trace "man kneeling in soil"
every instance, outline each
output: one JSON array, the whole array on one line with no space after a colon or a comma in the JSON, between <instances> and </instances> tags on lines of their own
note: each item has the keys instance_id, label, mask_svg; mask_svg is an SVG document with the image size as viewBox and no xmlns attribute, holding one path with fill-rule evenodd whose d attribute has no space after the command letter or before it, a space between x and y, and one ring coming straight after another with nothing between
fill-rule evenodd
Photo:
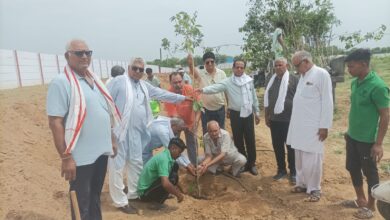
<instances>
[{"instance_id":1,"label":"man kneeling in soil","mask_svg":"<svg viewBox=\"0 0 390 220\"><path fill-rule=\"evenodd\" d=\"M232 171L233 176L239 177L240 171L247 162L246 158L241 154L238 151L233 142L229 133L225 130L220 128L217 121L211 121L207 123L207 133L205 134L203 139L205 147L205 158L199 166L198 169L198 175L203 175L208 169L211 173L216 174L219 169L223 169L222 165L231 165Z\"/></svg>"},{"instance_id":2,"label":"man kneeling in soil","mask_svg":"<svg viewBox=\"0 0 390 220\"><path fill-rule=\"evenodd\" d=\"M154 204L149 208L158 210L164 207L163 204L166 199L167 199L169 194L172 194L176 196L179 203L183 201L184 197L176 186L178 182L178 172L179 166L175 161L181 154L185 150L186 146L183 141L179 138L172 138L169 143L168 148L159 153L150 159L144 166L139 178L138 187L137 191L142 201L151 202Z\"/></svg>"}]
</instances>

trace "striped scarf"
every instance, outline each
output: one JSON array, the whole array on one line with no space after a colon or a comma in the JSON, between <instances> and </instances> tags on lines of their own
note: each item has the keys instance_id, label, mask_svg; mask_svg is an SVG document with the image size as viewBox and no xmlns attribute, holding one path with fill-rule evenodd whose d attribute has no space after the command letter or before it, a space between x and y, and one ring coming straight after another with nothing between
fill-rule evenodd
<instances>
[{"instance_id":1,"label":"striped scarf","mask_svg":"<svg viewBox=\"0 0 390 220\"><path fill-rule=\"evenodd\" d=\"M74 149L79 137L81 129L83 125L86 115L86 104L84 95L76 75L72 69L68 65L64 67L64 72L70 84L71 91L69 112L67 118L65 126L65 137L66 149L64 154L70 154ZM111 127L113 127L120 123L121 117L119 112L114 103L112 98L109 93L104 84L94 73L88 70L87 72L87 76L91 77L102 94L107 102L110 113Z\"/></svg>"}]
</instances>

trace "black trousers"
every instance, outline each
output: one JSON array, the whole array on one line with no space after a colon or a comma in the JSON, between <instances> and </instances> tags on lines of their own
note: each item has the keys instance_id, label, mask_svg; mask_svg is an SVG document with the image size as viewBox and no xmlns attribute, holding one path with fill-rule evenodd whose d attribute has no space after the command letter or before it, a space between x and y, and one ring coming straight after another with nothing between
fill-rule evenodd
<instances>
[{"instance_id":1,"label":"black trousers","mask_svg":"<svg viewBox=\"0 0 390 220\"><path fill-rule=\"evenodd\" d=\"M368 188L368 193L371 194L371 188L375 185L379 183L379 178L377 166L376 162L372 159L371 154L371 149L374 143L366 143L357 141L346 135L346 168L350 173L352 181L354 187L361 187L363 184L362 170L365 177L366 175Z\"/></svg>"},{"instance_id":2,"label":"black trousers","mask_svg":"<svg viewBox=\"0 0 390 220\"><path fill-rule=\"evenodd\" d=\"M101 206L100 197L106 173L108 156L102 155L92 164L81 166L76 166L76 178L74 181L70 181L70 191L74 190L76 192L81 218L83 220L102 220L101 210ZM74 220L75 218L73 207L71 204L72 219Z\"/></svg>"},{"instance_id":3,"label":"black trousers","mask_svg":"<svg viewBox=\"0 0 390 220\"><path fill-rule=\"evenodd\" d=\"M285 145L287 137L289 125L289 122L273 121L271 119L270 123L270 127L272 140L272 143L277 163L278 173L287 173L286 167L285 156ZM290 145L286 145L287 149L287 156L288 164L291 176L296 174L295 165L295 154L294 149L292 149Z\"/></svg>"},{"instance_id":4,"label":"black trousers","mask_svg":"<svg viewBox=\"0 0 390 220\"><path fill-rule=\"evenodd\" d=\"M163 187L161 182L161 178L158 178L144 193L140 198L142 201L149 202L154 202L158 203L163 204L168 197L170 193L166 191ZM173 185L177 185L178 181L178 173L179 167L177 163L175 162L169 176L169 180Z\"/></svg>"},{"instance_id":5,"label":"black trousers","mask_svg":"<svg viewBox=\"0 0 390 220\"><path fill-rule=\"evenodd\" d=\"M230 110L230 119L233 136L233 141L239 152L247 158L246 169L250 168L255 165L256 157L255 135L254 130L254 115L252 114L245 118L241 118L239 111Z\"/></svg>"},{"instance_id":6,"label":"black trousers","mask_svg":"<svg viewBox=\"0 0 390 220\"><path fill-rule=\"evenodd\" d=\"M220 109L213 111L204 108L204 113L202 110L201 114L201 118L202 124L203 135L207 133L207 123L212 120L213 120L217 121L220 127L220 128L225 129L225 106L222 106Z\"/></svg>"}]
</instances>

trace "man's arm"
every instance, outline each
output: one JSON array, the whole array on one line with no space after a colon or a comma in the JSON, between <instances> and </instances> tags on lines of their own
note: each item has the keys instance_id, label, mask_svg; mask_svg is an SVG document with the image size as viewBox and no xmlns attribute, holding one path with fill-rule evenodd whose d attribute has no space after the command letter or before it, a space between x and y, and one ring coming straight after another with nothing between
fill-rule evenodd
<instances>
[{"instance_id":1,"label":"man's arm","mask_svg":"<svg viewBox=\"0 0 390 220\"><path fill-rule=\"evenodd\" d=\"M193 63L194 63L193 59L192 54L188 54L187 58L187 62L189 69L189 73L194 76L194 80L197 80L199 82L201 78L200 77L198 69L195 67L194 67Z\"/></svg>"},{"instance_id":2,"label":"man's arm","mask_svg":"<svg viewBox=\"0 0 390 220\"><path fill-rule=\"evenodd\" d=\"M252 89L253 103L253 109L255 116L255 123L257 126L260 122L260 111L259 104L256 92L256 90L253 83L251 85Z\"/></svg>"},{"instance_id":3,"label":"man's arm","mask_svg":"<svg viewBox=\"0 0 390 220\"><path fill-rule=\"evenodd\" d=\"M268 127L270 127L270 118L269 107L265 107L264 111L265 113L265 122Z\"/></svg>"},{"instance_id":4,"label":"man's arm","mask_svg":"<svg viewBox=\"0 0 390 220\"><path fill-rule=\"evenodd\" d=\"M187 98L184 96L179 94L173 93L163 89L156 87L153 86L147 83L144 83L144 84L148 90L150 97L158 100L170 103L178 103L183 101Z\"/></svg>"},{"instance_id":5,"label":"man's arm","mask_svg":"<svg viewBox=\"0 0 390 220\"><path fill-rule=\"evenodd\" d=\"M209 166L205 166L212 160L212 158L211 154L207 153L205 153L205 159L198 165L197 169L198 173L196 173L200 176L201 176L207 171L208 167Z\"/></svg>"},{"instance_id":6,"label":"man's arm","mask_svg":"<svg viewBox=\"0 0 390 220\"><path fill-rule=\"evenodd\" d=\"M211 157L209 157L210 159L207 163L203 163L204 167L205 167L204 169L206 170L211 166L221 161L226 155L226 153L225 152L221 152L220 154L215 157L211 159Z\"/></svg>"},{"instance_id":7,"label":"man's arm","mask_svg":"<svg viewBox=\"0 0 390 220\"><path fill-rule=\"evenodd\" d=\"M61 176L66 178L64 179L70 181L75 180L76 176L76 165L72 155L64 155L64 153L66 149L65 139L65 135L64 118L62 117L52 116L48 116L49 122L49 126L52 132L53 136L54 143L58 153L60 156L62 160L61 171Z\"/></svg>"},{"instance_id":8,"label":"man's arm","mask_svg":"<svg viewBox=\"0 0 390 220\"><path fill-rule=\"evenodd\" d=\"M321 102L321 108L320 123L318 132L319 140L323 141L327 138L328 134L328 129L332 126L333 116L333 104L332 85L330 76L327 72L322 75L320 84Z\"/></svg>"},{"instance_id":9,"label":"man's arm","mask_svg":"<svg viewBox=\"0 0 390 220\"><path fill-rule=\"evenodd\" d=\"M389 122L389 108L381 108L383 109L379 109L379 115L380 119L379 120L379 125L378 130L377 139L371 150L371 157L377 162L379 162L383 156L383 140L387 131Z\"/></svg>"},{"instance_id":10,"label":"man's arm","mask_svg":"<svg viewBox=\"0 0 390 220\"><path fill-rule=\"evenodd\" d=\"M195 89L195 92L197 92L205 94L214 94L222 92L225 92L227 88L227 85L223 83L217 83L203 88L201 89Z\"/></svg>"},{"instance_id":11,"label":"man's arm","mask_svg":"<svg viewBox=\"0 0 390 220\"><path fill-rule=\"evenodd\" d=\"M177 187L172 184L169 180L167 176L161 176L161 182L164 189L171 194L175 195L177 198L177 200L179 203L183 201L184 197L183 196Z\"/></svg>"}]
</instances>

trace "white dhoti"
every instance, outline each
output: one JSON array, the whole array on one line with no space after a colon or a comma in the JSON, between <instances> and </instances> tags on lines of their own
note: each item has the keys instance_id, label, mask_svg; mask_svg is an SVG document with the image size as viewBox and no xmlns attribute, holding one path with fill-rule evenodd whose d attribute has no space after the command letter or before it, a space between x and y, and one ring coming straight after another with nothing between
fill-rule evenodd
<instances>
[{"instance_id":1,"label":"white dhoti","mask_svg":"<svg viewBox=\"0 0 390 220\"><path fill-rule=\"evenodd\" d=\"M120 169L116 169L112 162L111 157L108 164L109 176L109 190L113 203L115 207L122 207L128 204L128 199L134 199L138 198L137 189L138 179L143 167L143 163L142 160L129 160L126 166ZM124 187L125 189L123 174L125 171L127 175L127 181L128 191L127 196L124 191Z\"/></svg>"},{"instance_id":2,"label":"white dhoti","mask_svg":"<svg viewBox=\"0 0 390 220\"><path fill-rule=\"evenodd\" d=\"M321 190L321 185L320 187L322 174L323 153L316 153L306 152L299 150L295 149L295 155L296 177L296 185L303 188L307 188L306 194L307 192L308 194L314 190Z\"/></svg>"}]
</instances>

